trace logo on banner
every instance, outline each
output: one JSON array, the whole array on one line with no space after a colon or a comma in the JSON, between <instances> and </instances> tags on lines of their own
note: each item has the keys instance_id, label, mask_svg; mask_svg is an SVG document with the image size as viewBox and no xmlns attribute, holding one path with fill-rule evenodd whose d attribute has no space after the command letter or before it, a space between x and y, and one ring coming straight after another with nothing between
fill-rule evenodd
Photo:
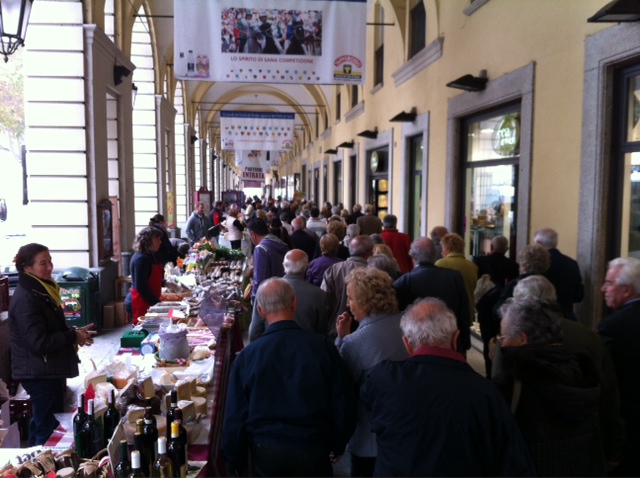
<instances>
[{"instance_id":1,"label":"logo on banner","mask_svg":"<svg viewBox=\"0 0 640 478\"><path fill-rule=\"evenodd\" d=\"M335 80L339 80L342 82L349 82L347 81L360 82L362 79L363 62L355 56L349 55L344 55L334 60L334 66L342 69L339 70L334 70L333 76Z\"/></svg>"}]
</instances>

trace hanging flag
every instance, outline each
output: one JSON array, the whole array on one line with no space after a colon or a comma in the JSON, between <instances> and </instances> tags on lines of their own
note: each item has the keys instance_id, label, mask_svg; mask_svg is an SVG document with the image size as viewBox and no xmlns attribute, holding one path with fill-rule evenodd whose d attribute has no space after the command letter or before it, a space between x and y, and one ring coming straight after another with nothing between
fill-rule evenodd
<instances>
[{"instance_id":1,"label":"hanging flag","mask_svg":"<svg viewBox=\"0 0 640 478\"><path fill-rule=\"evenodd\" d=\"M222 110L220 114L221 142L223 150L263 150L292 151L294 143L294 123L295 115L291 113L271 113L228 111Z\"/></svg>"},{"instance_id":2,"label":"hanging flag","mask_svg":"<svg viewBox=\"0 0 640 478\"><path fill-rule=\"evenodd\" d=\"M261 0L174 0L174 61L176 78L184 80L202 80L236 82L315 84L364 84L366 44L366 0L278 0L276 9L273 1Z\"/></svg>"}]
</instances>

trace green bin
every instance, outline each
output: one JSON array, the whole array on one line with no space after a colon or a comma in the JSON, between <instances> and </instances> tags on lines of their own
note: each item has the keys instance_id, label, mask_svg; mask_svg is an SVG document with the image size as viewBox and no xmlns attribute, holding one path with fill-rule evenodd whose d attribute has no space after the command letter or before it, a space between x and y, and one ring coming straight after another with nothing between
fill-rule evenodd
<instances>
[{"instance_id":1,"label":"green bin","mask_svg":"<svg viewBox=\"0 0 640 478\"><path fill-rule=\"evenodd\" d=\"M76 267L68 269L56 276L56 280L61 288L62 305L67 323L70 326L82 327L91 323L95 324L94 330L99 331L102 327L102 319L100 307L100 294L99 283L97 275L87 269Z\"/></svg>"}]
</instances>

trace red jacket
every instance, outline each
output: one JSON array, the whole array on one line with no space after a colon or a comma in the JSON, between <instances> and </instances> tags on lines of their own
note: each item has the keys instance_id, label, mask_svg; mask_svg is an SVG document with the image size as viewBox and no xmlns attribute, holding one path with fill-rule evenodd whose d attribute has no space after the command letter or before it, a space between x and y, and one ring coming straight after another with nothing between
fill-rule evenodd
<instances>
[{"instance_id":1,"label":"red jacket","mask_svg":"<svg viewBox=\"0 0 640 478\"><path fill-rule=\"evenodd\" d=\"M397 229L389 229L385 228L383 232L380 234L386 244L392 251L395 258L398 262L402 273L410 272L413 268L413 262L409 254L410 247L412 242L411 238L408 234L399 232Z\"/></svg>"}]
</instances>

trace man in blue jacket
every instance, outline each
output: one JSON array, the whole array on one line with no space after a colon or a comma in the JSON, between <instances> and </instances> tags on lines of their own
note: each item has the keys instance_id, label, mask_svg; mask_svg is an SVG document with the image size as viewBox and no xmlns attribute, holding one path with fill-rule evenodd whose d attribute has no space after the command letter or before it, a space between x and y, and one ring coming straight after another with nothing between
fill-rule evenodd
<instances>
[{"instance_id":1,"label":"man in blue jacket","mask_svg":"<svg viewBox=\"0 0 640 478\"><path fill-rule=\"evenodd\" d=\"M269 230L265 221L260 218L256 217L250 219L247 226L251 240L255 247L253 254L253 280L251 300L253 304L259 286L262 281L272 277L280 277L284 276L283 260L289 249L288 245L273 234L269 234Z\"/></svg>"},{"instance_id":2,"label":"man in blue jacket","mask_svg":"<svg viewBox=\"0 0 640 478\"><path fill-rule=\"evenodd\" d=\"M333 476L331 461L341 457L355 427L356 413L356 400L353 385L337 350L330 340L323 335L303 330L294 320L297 303L293 288L285 279L273 278L262 282L256 297L257 310L265 317L269 325L261 337L247 346L237 357L232 366L228 389L222 435L222 450L227 460L230 476L244 476L247 452L251 451L252 470L250 476Z\"/></svg>"}]
</instances>

